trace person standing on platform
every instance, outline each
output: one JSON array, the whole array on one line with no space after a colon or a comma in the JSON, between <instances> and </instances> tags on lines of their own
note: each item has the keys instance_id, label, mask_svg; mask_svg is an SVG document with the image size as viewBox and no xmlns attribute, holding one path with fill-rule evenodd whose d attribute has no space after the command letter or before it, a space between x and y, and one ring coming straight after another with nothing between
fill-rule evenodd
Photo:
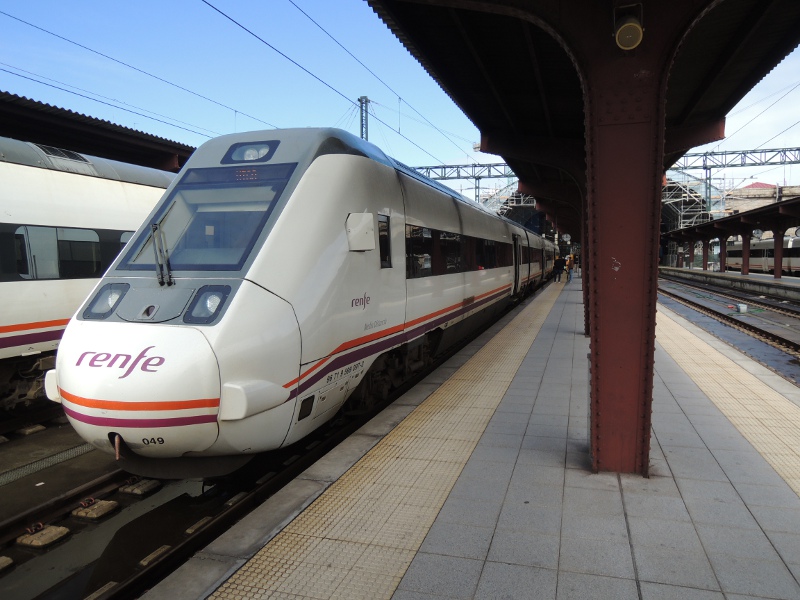
<instances>
[{"instance_id":1,"label":"person standing on platform","mask_svg":"<svg viewBox=\"0 0 800 600\"><path fill-rule=\"evenodd\" d=\"M565 267L566 263L565 259L560 256L554 261L554 270L553 270L556 282L561 282L561 277Z\"/></svg>"},{"instance_id":2,"label":"person standing on platform","mask_svg":"<svg viewBox=\"0 0 800 600\"><path fill-rule=\"evenodd\" d=\"M567 259L566 263L567 279L567 283L571 282L572 280L573 271L574 265L574 260L571 256Z\"/></svg>"}]
</instances>

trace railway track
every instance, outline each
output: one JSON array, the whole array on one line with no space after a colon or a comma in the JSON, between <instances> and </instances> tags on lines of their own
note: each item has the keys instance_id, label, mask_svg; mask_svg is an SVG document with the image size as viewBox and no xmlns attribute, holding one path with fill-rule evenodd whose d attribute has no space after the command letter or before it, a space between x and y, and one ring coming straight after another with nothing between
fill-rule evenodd
<instances>
[{"instance_id":1,"label":"railway track","mask_svg":"<svg viewBox=\"0 0 800 600\"><path fill-rule=\"evenodd\" d=\"M701 285L668 279L660 279L658 292L680 303L750 335L782 351L800 359L800 307L784 300L705 285Z\"/></svg>"},{"instance_id":2,"label":"railway track","mask_svg":"<svg viewBox=\"0 0 800 600\"><path fill-rule=\"evenodd\" d=\"M340 418L311 438L306 438L296 446L259 456L231 476L210 483L179 481L138 480L119 470L107 474L0 523L0 555L15 561L8 568L0 570L0 598L134 598L168 574L248 512L295 478L375 414L371 413ZM95 508L99 508L100 517L84 516ZM103 544L100 553L86 547ZM46 573L45 577L35 578L39 572Z\"/></svg>"}]
</instances>

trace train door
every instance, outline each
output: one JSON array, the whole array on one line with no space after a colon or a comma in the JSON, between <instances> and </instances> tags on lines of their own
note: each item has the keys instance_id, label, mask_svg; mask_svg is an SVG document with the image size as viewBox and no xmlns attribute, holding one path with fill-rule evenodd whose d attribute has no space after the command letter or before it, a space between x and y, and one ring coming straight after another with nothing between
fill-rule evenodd
<instances>
[{"instance_id":1,"label":"train door","mask_svg":"<svg viewBox=\"0 0 800 600\"><path fill-rule=\"evenodd\" d=\"M520 248L520 236L516 234L512 234L513 241L514 263L514 274L513 295L517 295L520 290L520 255L521 257Z\"/></svg>"}]
</instances>

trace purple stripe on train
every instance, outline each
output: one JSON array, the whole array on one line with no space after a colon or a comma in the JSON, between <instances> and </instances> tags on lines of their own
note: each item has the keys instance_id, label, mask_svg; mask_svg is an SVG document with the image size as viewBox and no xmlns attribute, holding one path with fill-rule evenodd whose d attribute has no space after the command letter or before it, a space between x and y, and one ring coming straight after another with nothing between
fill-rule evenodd
<instances>
[{"instance_id":1,"label":"purple stripe on train","mask_svg":"<svg viewBox=\"0 0 800 600\"><path fill-rule=\"evenodd\" d=\"M17 346L21 346L50 341L58 340L63 336L64 328L31 334L18 335L0 338L0 348L5 348Z\"/></svg>"},{"instance_id":2,"label":"purple stripe on train","mask_svg":"<svg viewBox=\"0 0 800 600\"><path fill-rule=\"evenodd\" d=\"M326 367L310 377L298 387L293 388L288 401L304 393L323 378L340 368L372 355L380 353L400 344L410 341L434 329L443 323L483 306L508 295L507 289L498 293L456 310L417 327L386 338L382 338L378 343L359 347L347 354L340 355L330 362Z\"/></svg>"},{"instance_id":3,"label":"purple stripe on train","mask_svg":"<svg viewBox=\"0 0 800 600\"><path fill-rule=\"evenodd\" d=\"M96 417L83 414L64 406L64 410L66 414L78 421L92 425L127 428L154 428L171 427L210 423L216 423L217 419L217 415L203 415L187 417L170 418L162 419L127 419L103 417Z\"/></svg>"}]
</instances>

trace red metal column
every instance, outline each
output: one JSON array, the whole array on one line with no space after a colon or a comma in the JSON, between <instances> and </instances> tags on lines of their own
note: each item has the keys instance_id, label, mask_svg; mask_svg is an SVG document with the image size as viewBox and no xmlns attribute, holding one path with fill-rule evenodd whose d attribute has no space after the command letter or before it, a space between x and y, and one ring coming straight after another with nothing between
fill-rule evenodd
<instances>
[{"instance_id":1,"label":"red metal column","mask_svg":"<svg viewBox=\"0 0 800 600\"><path fill-rule=\"evenodd\" d=\"M748 234L742 234L742 258L741 275L748 275L750 268L750 250L751 236Z\"/></svg>"},{"instance_id":2,"label":"red metal column","mask_svg":"<svg viewBox=\"0 0 800 600\"><path fill-rule=\"evenodd\" d=\"M575 0L563 3L563 10L580 11L581 19L562 18L556 29L574 62L584 90L588 235L587 240L590 318L590 435L593 470L648 474L657 292L658 258L665 137L665 99L669 70L684 35L702 15L710 0L674 0L668 3L651 0L642 3L600 2L593 0ZM615 24L646 17L641 43L630 51L613 35Z\"/></svg>"},{"instance_id":3,"label":"red metal column","mask_svg":"<svg viewBox=\"0 0 800 600\"><path fill-rule=\"evenodd\" d=\"M783 241L786 230L785 228L778 228L773 229L774 243L774 279L780 279L782 274L783 245Z\"/></svg>"},{"instance_id":4,"label":"red metal column","mask_svg":"<svg viewBox=\"0 0 800 600\"><path fill-rule=\"evenodd\" d=\"M693 240L691 240L687 243L689 243L689 264L688 266L690 269L693 268L694 263L695 251L695 244Z\"/></svg>"},{"instance_id":5,"label":"red metal column","mask_svg":"<svg viewBox=\"0 0 800 600\"><path fill-rule=\"evenodd\" d=\"M710 240L703 240L702 260L704 265L708 263L709 253L709 248ZM719 270L724 271L723 265L722 264Z\"/></svg>"},{"instance_id":6,"label":"red metal column","mask_svg":"<svg viewBox=\"0 0 800 600\"><path fill-rule=\"evenodd\" d=\"M720 245L719 259L720 263L720 272L725 272L723 269L723 265L726 265L727 259L727 241L729 237L728 235L723 235L719 237Z\"/></svg>"},{"instance_id":7,"label":"red metal column","mask_svg":"<svg viewBox=\"0 0 800 600\"><path fill-rule=\"evenodd\" d=\"M660 184L664 133L663 106L657 78L637 79L636 73L644 70L652 73L654 65L644 65L637 61L622 60L598 66L591 75L588 93L587 128L589 211L589 247L593 253L591 275L591 439L593 467L598 471L634 472L646 475L648 471L658 252L661 201Z\"/></svg>"}]
</instances>

